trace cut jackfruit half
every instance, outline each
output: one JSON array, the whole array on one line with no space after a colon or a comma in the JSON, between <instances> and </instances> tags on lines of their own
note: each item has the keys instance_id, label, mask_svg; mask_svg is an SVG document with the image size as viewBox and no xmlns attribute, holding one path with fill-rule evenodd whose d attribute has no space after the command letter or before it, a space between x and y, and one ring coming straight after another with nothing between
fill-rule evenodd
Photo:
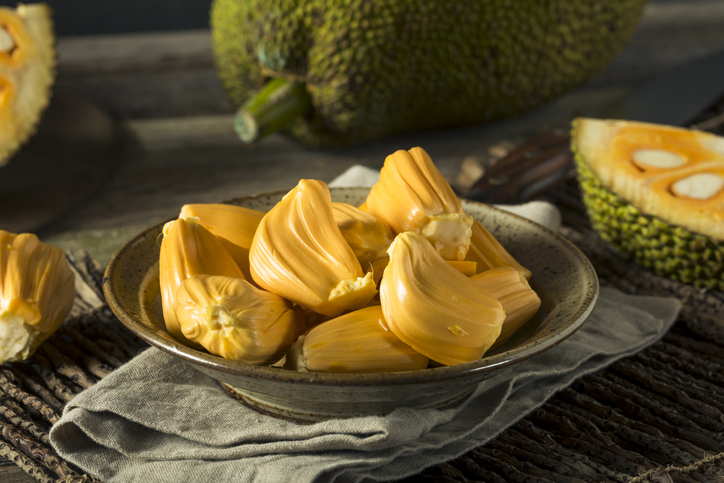
<instances>
[{"instance_id":1,"label":"cut jackfruit half","mask_svg":"<svg viewBox=\"0 0 724 483\"><path fill-rule=\"evenodd\" d=\"M55 63L54 34L50 8L44 4L21 5L14 10L0 7L0 166L5 165L18 148L34 133L42 113L48 104L54 79Z\"/></svg>"},{"instance_id":2,"label":"cut jackfruit half","mask_svg":"<svg viewBox=\"0 0 724 483\"><path fill-rule=\"evenodd\" d=\"M724 138L703 132L639 122L579 118L574 123L572 140L584 202L594 227L604 239L638 263L664 276L700 287L724 290L724 248L720 245L724 237Z\"/></svg>"}]
</instances>

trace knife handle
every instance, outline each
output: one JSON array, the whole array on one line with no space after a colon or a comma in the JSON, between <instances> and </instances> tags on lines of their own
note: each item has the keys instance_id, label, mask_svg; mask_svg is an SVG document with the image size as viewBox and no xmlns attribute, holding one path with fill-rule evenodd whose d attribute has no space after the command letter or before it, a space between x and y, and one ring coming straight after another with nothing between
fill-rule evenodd
<instances>
[{"instance_id":1,"label":"knife handle","mask_svg":"<svg viewBox=\"0 0 724 483\"><path fill-rule=\"evenodd\" d=\"M544 194L564 181L573 166L573 157L570 147L570 129L552 128L543 131L516 148L485 171L483 175L474 183L466 194L466 198L487 203L519 203L529 201Z\"/></svg>"}]
</instances>

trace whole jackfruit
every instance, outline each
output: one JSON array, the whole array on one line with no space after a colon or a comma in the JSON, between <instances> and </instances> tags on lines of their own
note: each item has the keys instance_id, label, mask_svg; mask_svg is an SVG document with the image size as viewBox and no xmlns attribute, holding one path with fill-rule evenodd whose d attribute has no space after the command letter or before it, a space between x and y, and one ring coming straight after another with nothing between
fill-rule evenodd
<instances>
[{"instance_id":1,"label":"whole jackfruit","mask_svg":"<svg viewBox=\"0 0 724 483\"><path fill-rule=\"evenodd\" d=\"M603 238L623 254L660 275L700 287L724 291L724 166L724 137L703 132L639 122L580 118L574 121L572 143L584 202L593 226Z\"/></svg>"},{"instance_id":2,"label":"whole jackfruit","mask_svg":"<svg viewBox=\"0 0 724 483\"><path fill-rule=\"evenodd\" d=\"M326 0L213 0L211 12L212 39L218 74L233 104L248 107L247 113L257 114L258 129L250 129L243 115L238 118L240 131L263 134L290 121L283 131L304 145L320 147L347 145L410 131L475 124L514 115L545 102L590 78L610 62L634 30L646 0L612 0L600 3L583 0L511 0L419 0ZM269 90L255 98L267 85Z\"/></svg>"},{"instance_id":3,"label":"whole jackfruit","mask_svg":"<svg viewBox=\"0 0 724 483\"><path fill-rule=\"evenodd\" d=\"M16 9L0 7L0 166L5 165L14 153L34 132L41 115L48 103L55 74L55 40L50 8L44 4L19 5Z\"/></svg>"}]
</instances>

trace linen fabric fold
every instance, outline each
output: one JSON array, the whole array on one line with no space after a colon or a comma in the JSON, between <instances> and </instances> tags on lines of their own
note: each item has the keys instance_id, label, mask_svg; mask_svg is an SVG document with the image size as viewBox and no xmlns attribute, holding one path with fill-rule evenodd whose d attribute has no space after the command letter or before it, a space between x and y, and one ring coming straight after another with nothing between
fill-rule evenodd
<instances>
[{"instance_id":1,"label":"linen fabric fold","mask_svg":"<svg viewBox=\"0 0 724 483\"><path fill-rule=\"evenodd\" d=\"M337 482L388 481L416 474L424 468L453 459L490 440L578 378L635 353L659 340L674 323L682 304L675 298L630 296L604 286L591 317L574 335L542 354L505 369L480 384L469 398L456 407L443 410L397 409L388 415L331 420L310 424L299 424L261 414L229 397L215 380L193 369L181 361L157 349L150 348L68 402L60 421L51 429L50 441L60 456L106 482L223 482ZM517 212L555 229L561 217L553 205L535 203Z\"/></svg>"}]
</instances>

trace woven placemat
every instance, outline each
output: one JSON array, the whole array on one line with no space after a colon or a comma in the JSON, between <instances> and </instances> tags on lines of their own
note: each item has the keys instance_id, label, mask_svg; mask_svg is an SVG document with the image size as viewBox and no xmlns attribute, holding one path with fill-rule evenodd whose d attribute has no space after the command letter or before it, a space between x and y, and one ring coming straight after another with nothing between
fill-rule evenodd
<instances>
[{"instance_id":1,"label":"woven placemat","mask_svg":"<svg viewBox=\"0 0 724 483\"><path fill-rule=\"evenodd\" d=\"M68 320L56 333L43 343L32 357L22 363L6 363L0 367L0 455L14 463L40 482L49 483L60 481L64 483L98 481L58 456L50 445L48 437L50 428L59 418L66 403L82 390L91 386L149 346L124 327L105 304L101 287L103 269L86 254L78 255L68 254L68 259L76 274L76 300Z\"/></svg>"}]
</instances>

